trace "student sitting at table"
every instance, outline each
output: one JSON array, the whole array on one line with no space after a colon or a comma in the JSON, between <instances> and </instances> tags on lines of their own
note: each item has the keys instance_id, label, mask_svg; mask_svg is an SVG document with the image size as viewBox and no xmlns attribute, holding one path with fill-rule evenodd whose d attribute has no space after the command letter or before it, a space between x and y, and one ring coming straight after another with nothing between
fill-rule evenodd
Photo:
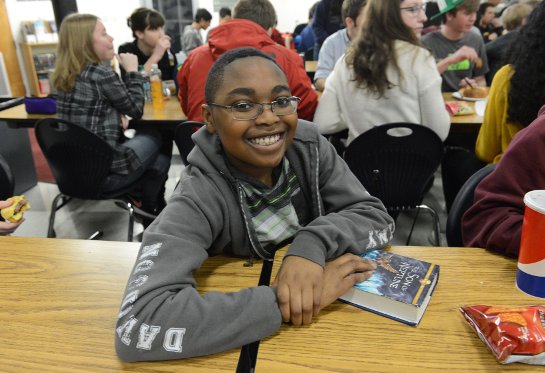
<instances>
[{"instance_id":1,"label":"student sitting at table","mask_svg":"<svg viewBox=\"0 0 545 373\"><path fill-rule=\"evenodd\" d=\"M542 166L545 155L545 106L540 109L538 118L516 135L499 162L494 172L481 181L475 191L474 203L462 217L462 234L464 245L468 247L480 247L514 257L518 257L524 211L524 195L531 190L544 189L545 185L545 171Z\"/></svg>"},{"instance_id":2,"label":"student sitting at table","mask_svg":"<svg viewBox=\"0 0 545 373\"><path fill-rule=\"evenodd\" d=\"M179 86L179 96L182 109L190 120L202 121L201 108L205 101L204 88L208 73L212 65L223 53L232 49L243 47L255 47L271 55L282 68L288 77L290 88L294 94L301 99L298 109L298 114L301 119L312 120L318 101L318 97L305 70L302 60L298 54L274 42L270 37L271 29L276 21L276 12L269 0L238 0L234 7L233 14L234 19L217 26L208 34L208 43L193 50L185 61L177 75Z\"/></svg>"},{"instance_id":3,"label":"student sitting at table","mask_svg":"<svg viewBox=\"0 0 545 373\"><path fill-rule=\"evenodd\" d=\"M175 79L176 69L177 64L176 57L170 52L171 44L170 37L164 33L165 20L162 14L155 10L141 7L135 10L127 20L127 24L131 29L135 41L122 44L118 49L118 53L130 53L135 54L138 58L138 65L144 66L145 71L149 73L153 64L157 64L161 71L163 80L170 80ZM121 67L122 78L125 79L125 69Z\"/></svg>"},{"instance_id":4,"label":"student sitting at table","mask_svg":"<svg viewBox=\"0 0 545 373\"><path fill-rule=\"evenodd\" d=\"M314 77L315 88L319 91L323 91L325 86L325 80L333 70L337 61L345 52L351 40L355 38L363 16L363 9L366 4L366 0L344 0L342 7L342 17L346 28L337 31L326 38L321 47L319 54L318 63Z\"/></svg>"},{"instance_id":5,"label":"student sitting at table","mask_svg":"<svg viewBox=\"0 0 545 373\"><path fill-rule=\"evenodd\" d=\"M478 158L487 163L494 163L498 162L516 133L531 123L536 117L541 106L545 104L545 72L543 68L545 57L545 3L541 3L529 16L526 24L519 32L516 38L511 44L507 56L507 64L497 72L493 80L487 103L483 122L477 139L475 151Z\"/></svg>"},{"instance_id":6,"label":"student sitting at table","mask_svg":"<svg viewBox=\"0 0 545 373\"><path fill-rule=\"evenodd\" d=\"M109 175L102 187L104 191L116 190L133 183L142 178L140 202L142 210L155 215L162 210L165 204L163 192L171 160L159 153L161 142L159 135L153 131L138 132L130 141L123 136L123 131L129 125L126 116L138 119L142 116L144 104L143 77L137 72L138 64L135 54L123 53L119 55L119 61L127 73L125 83L112 69L111 62L114 57L113 38L107 33L103 24L96 16L88 14L71 14L63 20L59 34L59 43L55 68L52 78L53 84L58 91L57 114L61 119L67 120L86 128L106 141L114 150L114 156ZM143 220L144 225L150 224L150 220Z\"/></svg>"},{"instance_id":7,"label":"student sitting at table","mask_svg":"<svg viewBox=\"0 0 545 373\"><path fill-rule=\"evenodd\" d=\"M480 1L476 0L446 0L438 3L443 19L443 24L440 30L426 34L422 39L423 45L431 50L437 61L437 67L443 78L442 92L454 92L468 85L486 86L485 75L488 71L488 65L485 50L485 45L480 33L472 31Z\"/></svg>"},{"instance_id":8,"label":"student sitting at table","mask_svg":"<svg viewBox=\"0 0 545 373\"><path fill-rule=\"evenodd\" d=\"M345 55L337 62L333 71L326 81L324 93L320 99L314 119L318 125L321 133L331 134L348 128L348 144L362 133L376 126L396 122L405 122L418 123L430 128L443 140L447 137L450 126L450 119L445 107L441 92L441 78L436 68L435 61L430 52L421 46L419 39L420 32L426 19L422 0L369 0L364 10L362 24L358 35Z\"/></svg>"},{"instance_id":9,"label":"student sitting at table","mask_svg":"<svg viewBox=\"0 0 545 373\"><path fill-rule=\"evenodd\" d=\"M357 255L367 250L384 248L393 235L393 222L381 202L366 191L328 141L319 134L314 124L298 119L296 111L299 98L292 96L285 73L270 56L252 48L242 48L223 53L210 70L206 84L206 103L202 108L206 125L193 135L195 146L188 158L189 164L183 171L180 181L167 207L145 233L140 251L121 304L116 333L117 354L126 361L173 359L212 354L247 344L275 334L283 321L298 325L309 325L320 310L334 301L356 283L369 276L374 266ZM264 260L263 269L270 267L275 251L291 241L274 284L245 289L232 293L211 292L201 296L196 288L193 274L208 256L222 254Z\"/></svg>"}]
</instances>

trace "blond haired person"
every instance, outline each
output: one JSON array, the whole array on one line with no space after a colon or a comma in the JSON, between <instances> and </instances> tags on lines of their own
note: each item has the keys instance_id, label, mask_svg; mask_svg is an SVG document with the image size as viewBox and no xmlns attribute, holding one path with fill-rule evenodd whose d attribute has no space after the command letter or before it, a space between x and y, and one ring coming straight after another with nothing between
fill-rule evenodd
<instances>
[{"instance_id":1,"label":"blond haired person","mask_svg":"<svg viewBox=\"0 0 545 373\"><path fill-rule=\"evenodd\" d=\"M119 54L119 62L128 74L124 83L112 69L111 62L115 56L112 37L107 33L103 23L96 16L89 14L71 14L63 20L59 33L59 44L55 69L52 80L58 92L57 112L58 116L86 128L106 141L114 149L114 156L109 175L102 187L103 191L112 191L126 187L142 177L142 189L138 191L141 196L142 210L155 214L164 207L163 186L166 180L169 164L168 158L158 154L161 143L160 137L154 133L139 133L130 140L124 139L123 130L127 124L122 118L126 115L136 119L142 117L144 104L143 79L137 71L138 63L135 54ZM151 221L144 221L146 226Z\"/></svg>"}]
</instances>

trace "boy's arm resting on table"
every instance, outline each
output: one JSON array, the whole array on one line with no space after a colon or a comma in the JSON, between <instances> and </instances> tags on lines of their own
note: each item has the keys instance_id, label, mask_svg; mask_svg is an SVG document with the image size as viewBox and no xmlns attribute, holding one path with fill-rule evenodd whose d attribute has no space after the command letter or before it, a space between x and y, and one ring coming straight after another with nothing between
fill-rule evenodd
<instances>
[{"instance_id":1,"label":"boy's arm resting on table","mask_svg":"<svg viewBox=\"0 0 545 373\"><path fill-rule=\"evenodd\" d=\"M207 249L223 234L223 224L227 219L225 206L216 190L215 204L208 203L203 205L195 200L195 193L178 195L173 198L155 223L147 230L123 299L116 327L116 349L119 356L126 361L158 360L177 359L211 354L237 347L263 338L273 333L280 327L281 318L274 290L264 286L244 289L231 293L210 292L200 296L192 272L197 270L208 256ZM190 186L182 182L179 187L182 191ZM205 188L202 193L211 192Z\"/></svg>"},{"instance_id":2,"label":"boy's arm resting on table","mask_svg":"<svg viewBox=\"0 0 545 373\"><path fill-rule=\"evenodd\" d=\"M324 215L317 218L298 231L285 256L294 255L303 257L316 263L323 267L326 260L337 257L346 252L360 254L367 250L385 248L393 236L394 228L394 221L388 213L380 200L370 195L350 170L342 158L338 156L334 148L323 136L319 136L319 193L325 208Z\"/></svg>"},{"instance_id":3,"label":"boy's arm resting on table","mask_svg":"<svg viewBox=\"0 0 545 373\"><path fill-rule=\"evenodd\" d=\"M393 220L386 212L381 202L368 194L341 158L337 156L335 149L324 137L318 136L319 171L318 180L319 190L314 191L319 194L325 210L323 215L315 219L306 226L299 229L285 256L281 267L273 285L277 288L277 297L283 321L290 321L295 325L310 324L321 308L330 303L327 299L332 293L339 295L339 287L332 292L331 283L324 283L324 279L331 281L332 275L324 270L326 259L336 258L347 252L358 254L366 250L384 248L393 235ZM337 278L336 285L344 289L350 282ZM354 258L354 263L362 260ZM326 299L321 299L324 293Z\"/></svg>"}]
</instances>

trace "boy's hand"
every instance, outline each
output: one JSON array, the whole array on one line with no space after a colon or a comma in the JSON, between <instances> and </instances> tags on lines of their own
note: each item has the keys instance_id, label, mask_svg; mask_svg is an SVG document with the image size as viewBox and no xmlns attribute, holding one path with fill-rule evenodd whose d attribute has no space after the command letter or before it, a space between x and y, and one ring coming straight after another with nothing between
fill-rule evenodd
<instances>
[{"instance_id":1,"label":"boy's hand","mask_svg":"<svg viewBox=\"0 0 545 373\"><path fill-rule=\"evenodd\" d=\"M291 321L293 325L307 325L311 323L313 315L317 315L320 309L322 292L323 268L319 265L307 259L296 256L289 256L284 259L281 267L272 286L277 288L277 296L283 320L285 322Z\"/></svg>"},{"instance_id":2,"label":"boy's hand","mask_svg":"<svg viewBox=\"0 0 545 373\"><path fill-rule=\"evenodd\" d=\"M353 254L347 253L327 263L323 273L324 285L321 298L321 304L320 309L322 309L336 300L358 282L361 282L371 277L372 271L378 266L371 260L362 258Z\"/></svg>"},{"instance_id":3,"label":"boy's hand","mask_svg":"<svg viewBox=\"0 0 545 373\"><path fill-rule=\"evenodd\" d=\"M455 52L450 58L451 60L451 64L454 64L464 60L476 61L480 58L479 57L475 49L471 47L467 46L463 46Z\"/></svg>"}]
</instances>

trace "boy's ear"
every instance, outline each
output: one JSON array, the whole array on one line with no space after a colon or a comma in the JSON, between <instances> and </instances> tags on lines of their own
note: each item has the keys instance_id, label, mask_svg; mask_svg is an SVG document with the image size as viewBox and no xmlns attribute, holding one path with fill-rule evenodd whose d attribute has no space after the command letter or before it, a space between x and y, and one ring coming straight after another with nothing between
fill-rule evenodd
<instances>
[{"instance_id":1,"label":"boy's ear","mask_svg":"<svg viewBox=\"0 0 545 373\"><path fill-rule=\"evenodd\" d=\"M204 123L207 125L207 129L209 133L215 133L216 131L212 113L211 109L207 104L203 104L201 107L201 112L203 119Z\"/></svg>"},{"instance_id":2,"label":"boy's ear","mask_svg":"<svg viewBox=\"0 0 545 373\"><path fill-rule=\"evenodd\" d=\"M138 39L143 39L144 37L144 33L141 31L135 31L135 34Z\"/></svg>"}]
</instances>

